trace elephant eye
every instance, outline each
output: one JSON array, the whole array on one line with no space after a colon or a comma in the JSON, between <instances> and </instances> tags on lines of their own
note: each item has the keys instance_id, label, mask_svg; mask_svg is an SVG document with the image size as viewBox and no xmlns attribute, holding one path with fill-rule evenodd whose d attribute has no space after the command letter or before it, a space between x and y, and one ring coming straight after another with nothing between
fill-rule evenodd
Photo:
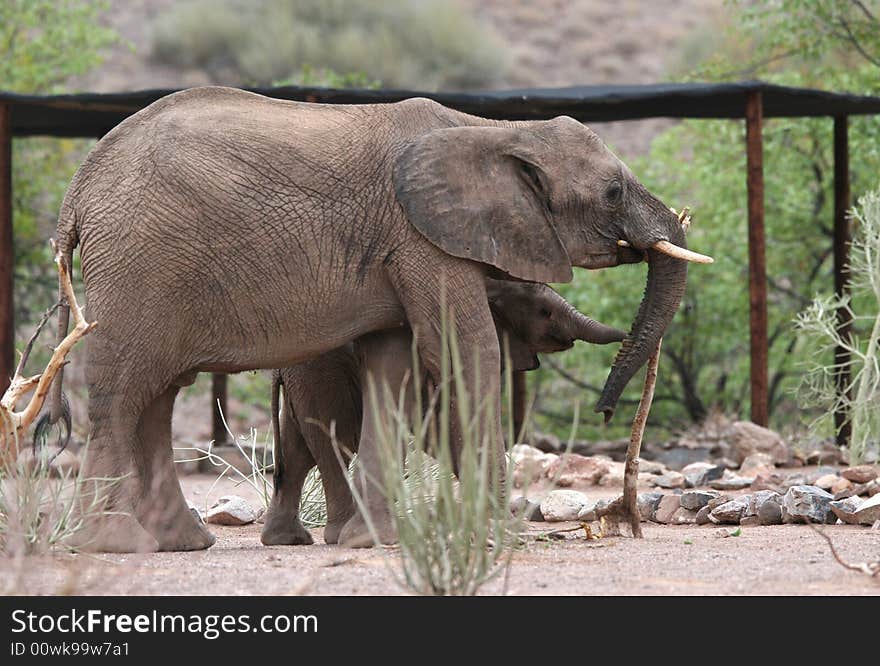
<instances>
[{"instance_id":1,"label":"elephant eye","mask_svg":"<svg viewBox=\"0 0 880 666\"><path fill-rule=\"evenodd\" d=\"M545 307L540 308L540 314L543 318L547 319L551 319L552 317L552 311Z\"/></svg>"},{"instance_id":2,"label":"elephant eye","mask_svg":"<svg viewBox=\"0 0 880 666\"><path fill-rule=\"evenodd\" d=\"M520 169L524 178L534 190L536 193L540 194L544 192L544 187L537 167L525 161L520 161Z\"/></svg>"},{"instance_id":3,"label":"elephant eye","mask_svg":"<svg viewBox=\"0 0 880 666\"><path fill-rule=\"evenodd\" d=\"M622 198L623 190L622 185L618 181L614 181L608 185L605 193L606 199L613 204L618 204Z\"/></svg>"}]
</instances>

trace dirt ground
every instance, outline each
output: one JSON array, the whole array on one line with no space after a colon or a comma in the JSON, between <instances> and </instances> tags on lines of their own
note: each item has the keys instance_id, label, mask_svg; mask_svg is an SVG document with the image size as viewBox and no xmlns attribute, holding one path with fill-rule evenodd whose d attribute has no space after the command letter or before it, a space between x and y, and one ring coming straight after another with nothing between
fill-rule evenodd
<instances>
[{"instance_id":1,"label":"dirt ground","mask_svg":"<svg viewBox=\"0 0 880 666\"><path fill-rule=\"evenodd\" d=\"M790 525L742 528L740 537L727 536L735 527L705 526L668 526L643 523L644 540L616 537L587 542L580 531L563 541L532 541L514 556L506 588L502 576L484 586L482 594L544 595L880 595L880 581L843 569L833 558L826 543L806 525ZM14 594L137 595L389 595L409 594L399 583L400 563L397 549L350 550L322 544L321 530L314 530L315 546L265 547L259 541L260 524L243 527L210 526L217 537L216 545L204 552L107 555L52 555L0 562L0 590ZM841 556L851 562L875 561L880 558L880 531L854 526L826 526ZM228 492L258 500L250 488L225 480L211 491L215 478L206 474L182 477L186 497L200 506ZM563 523L531 523L530 530L535 533L574 525ZM602 488L599 494L614 495L616 489Z\"/></svg>"}]
</instances>

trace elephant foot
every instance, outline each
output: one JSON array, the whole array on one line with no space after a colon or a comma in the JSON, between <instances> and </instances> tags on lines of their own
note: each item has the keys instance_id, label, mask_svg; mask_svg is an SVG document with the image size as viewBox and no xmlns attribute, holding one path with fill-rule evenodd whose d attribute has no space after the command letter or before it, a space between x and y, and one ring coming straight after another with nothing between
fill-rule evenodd
<instances>
[{"instance_id":1,"label":"elephant foot","mask_svg":"<svg viewBox=\"0 0 880 666\"><path fill-rule=\"evenodd\" d=\"M129 515L109 515L86 518L81 528L70 538L65 541L64 545L75 550L86 552L125 553L136 553L155 552L160 549L159 542L133 517Z\"/></svg>"},{"instance_id":2,"label":"elephant foot","mask_svg":"<svg viewBox=\"0 0 880 666\"><path fill-rule=\"evenodd\" d=\"M347 548L369 548L375 546L377 538L379 544L390 545L398 542L398 536L392 517L386 512L376 512L371 513L375 537L368 527L366 522L359 512L346 522L338 537L338 543Z\"/></svg>"},{"instance_id":3,"label":"elephant foot","mask_svg":"<svg viewBox=\"0 0 880 666\"><path fill-rule=\"evenodd\" d=\"M168 552L176 552L204 550L215 544L216 538L201 522L188 512L188 521L181 520L174 528L166 530L156 536L158 541L160 550Z\"/></svg>"},{"instance_id":4,"label":"elephant foot","mask_svg":"<svg viewBox=\"0 0 880 666\"><path fill-rule=\"evenodd\" d=\"M288 516L284 519L278 517L276 518L270 510L261 533L261 542L265 545L310 545L314 543L312 536L297 517L291 520Z\"/></svg>"}]
</instances>

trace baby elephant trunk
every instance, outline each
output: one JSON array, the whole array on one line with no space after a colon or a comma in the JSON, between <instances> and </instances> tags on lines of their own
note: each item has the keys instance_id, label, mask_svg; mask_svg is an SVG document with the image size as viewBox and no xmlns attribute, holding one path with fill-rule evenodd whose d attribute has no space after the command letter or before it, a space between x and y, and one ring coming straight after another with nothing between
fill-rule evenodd
<instances>
[{"instance_id":1,"label":"baby elephant trunk","mask_svg":"<svg viewBox=\"0 0 880 666\"><path fill-rule=\"evenodd\" d=\"M575 311L573 312L576 334L576 338L589 343L598 344L606 344L622 341L626 335L624 331L604 324L593 319L579 312Z\"/></svg>"}]
</instances>

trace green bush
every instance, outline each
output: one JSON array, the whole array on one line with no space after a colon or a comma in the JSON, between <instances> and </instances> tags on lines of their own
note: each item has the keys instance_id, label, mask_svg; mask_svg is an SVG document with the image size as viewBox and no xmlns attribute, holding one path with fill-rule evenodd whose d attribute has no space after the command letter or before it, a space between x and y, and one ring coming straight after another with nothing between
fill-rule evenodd
<instances>
[{"instance_id":1,"label":"green bush","mask_svg":"<svg viewBox=\"0 0 880 666\"><path fill-rule=\"evenodd\" d=\"M458 4L440 0L407 1L403 0L258 0L249 3L239 0L192 0L178 5L158 22L154 33L153 54L158 61L178 67L204 69L216 83L266 85L276 81L298 81L307 66L334 73L325 85L359 84L366 80L379 79L387 86L432 90L442 88L470 88L489 85L503 75L504 55L496 39ZM345 80L353 72L365 74Z\"/></svg>"}]
</instances>

